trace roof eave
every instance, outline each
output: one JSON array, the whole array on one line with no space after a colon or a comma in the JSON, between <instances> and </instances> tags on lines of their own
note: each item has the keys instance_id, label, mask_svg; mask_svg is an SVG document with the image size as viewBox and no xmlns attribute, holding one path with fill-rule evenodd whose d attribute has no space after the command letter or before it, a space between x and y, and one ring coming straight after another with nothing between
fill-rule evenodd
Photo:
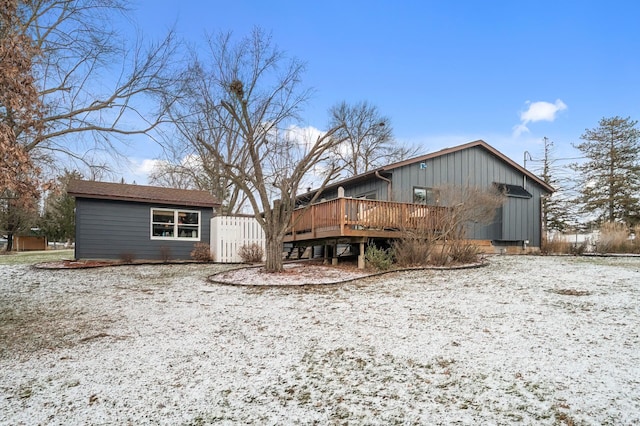
<instances>
[{"instance_id":1,"label":"roof eave","mask_svg":"<svg viewBox=\"0 0 640 426\"><path fill-rule=\"evenodd\" d=\"M465 144L454 147L444 149L407 160L391 164L382 168L381 170L390 170L411 164L446 155L466 149L479 146L485 149L494 155L522 173L537 183L544 189L550 193L556 192L554 188L520 165L494 148L483 140L477 140Z\"/></svg>"},{"instance_id":2,"label":"roof eave","mask_svg":"<svg viewBox=\"0 0 640 426\"><path fill-rule=\"evenodd\" d=\"M208 207L213 208L221 205L219 203L208 203L189 201L164 200L155 198L151 199L136 197L114 196L108 195L73 192L69 192L67 194L76 198L96 199L118 201L135 202L139 203L173 205L178 206L201 207Z\"/></svg>"},{"instance_id":3,"label":"roof eave","mask_svg":"<svg viewBox=\"0 0 640 426\"><path fill-rule=\"evenodd\" d=\"M324 191L329 190L343 185L367 179L379 173L387 172L408 165L417 163L478 146L485 149L514 168L519 171L542 187L545 190L550 193L556 192L554 188L520 165L494 148L483 140L479 139L471 142L453 147L447 148L410 159L390 164L368 172L335 182L321 189ZM315 193L321 188L319 188L301 195L300 197Z\"/></svg>"}]
</instances>

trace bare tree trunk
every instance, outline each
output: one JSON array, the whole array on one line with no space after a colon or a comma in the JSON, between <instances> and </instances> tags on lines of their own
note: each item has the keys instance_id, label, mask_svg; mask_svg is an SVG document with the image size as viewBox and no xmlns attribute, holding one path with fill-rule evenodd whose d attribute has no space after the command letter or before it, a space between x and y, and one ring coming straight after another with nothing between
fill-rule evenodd
<instances>
[{"instance_id":1,"label":"bare tree trunk","mask_svg":"<svg viewBox=\"0 0 640 426\"><path fill-rule=\"evenodd\" d=\"M270 272L283 272L283 260L282 256L283 248L283 238L277 233L270 231L266 232L266 258L265 269Z\"/></svg>"},{"instance_id":2,"label":"bare tree trunk","mask_svg":"<svg viewBox=\"0 0 640 426\"><path fill-rule=\"evenodd\" d=\"M5 250L7 252L11 252L13 249L13 232L8 232L7 235L7 244Z\"/></svg>"}]
</instances>

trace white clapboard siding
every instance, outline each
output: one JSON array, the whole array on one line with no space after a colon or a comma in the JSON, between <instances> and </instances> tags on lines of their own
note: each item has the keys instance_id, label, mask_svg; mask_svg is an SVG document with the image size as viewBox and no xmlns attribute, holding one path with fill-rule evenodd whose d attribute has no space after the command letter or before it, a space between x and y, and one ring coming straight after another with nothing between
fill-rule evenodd
<instances>
[{"instance_id":1,"label":"white clapboard siding","mask_svg":"<svg viewBox=\"0 0 640 426\"><path fill-rule=\"evenodd\" d=\"M238 253L239 249L243 246L255 243L259 245L264 249L265 243L264 231L254 217L231 216L216 216L211 219L211 248L214 261L224 263L234 263L242 261Z\"/></svg>"}]
</instances>

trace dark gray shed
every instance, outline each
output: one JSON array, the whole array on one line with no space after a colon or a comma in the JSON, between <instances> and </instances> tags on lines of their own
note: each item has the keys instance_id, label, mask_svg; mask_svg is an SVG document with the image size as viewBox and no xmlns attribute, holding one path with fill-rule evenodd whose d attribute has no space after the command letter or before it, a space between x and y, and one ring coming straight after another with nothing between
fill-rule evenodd
<instances>
[{"instance_id":1,"label":"dark gray shed","mask_svg":"<svg viewBox=\"0 0 640 426\"><path fill-rule=\"evenodd\" d=\"M186 190L148 186L79 180L69 182L67 192L76 198L76 230L75 259L121 259L130 257L137 259L189 259L195 244L201 242L209 244L210 240L210 226L214 211L220 204L207 191Z\"/></svg>"},{"instance_id":2,"label":"dark gray shed","mask_svg":"<svg viewBox=\"0 0 640 426\"><path fill-rule=\"evenodd\" d=\"M478 140L462 145L442 150L379 168L335 183L327 187L320 197L326 199L335 199L338 195L338 187L344 188L344 197L363 198L410 203L436 204L437 188L446 185L463 186L483 188L496 187L502 190L506 196L506 202L497 213L494 223L487 225L471 225L467 235L470 239L491 241L494 247L513 246L536 248L541 246L541 197L553 193L553 188L536 176L482 140ZM310 199L315 192L310 192L301 196L300 200Z\"/></svg>"}]
</instances>

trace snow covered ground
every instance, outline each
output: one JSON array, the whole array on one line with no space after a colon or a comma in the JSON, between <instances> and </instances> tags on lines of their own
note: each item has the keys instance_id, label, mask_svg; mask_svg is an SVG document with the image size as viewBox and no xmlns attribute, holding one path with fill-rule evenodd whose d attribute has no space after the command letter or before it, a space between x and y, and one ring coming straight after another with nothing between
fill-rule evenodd
<instances>
[{"instance_id":1,"label":"snow covered ground","mask_svg":"<svg viewBox=\"0 0 640 426\"><path fill-rule=\"evenodd\" d=\"M640 258L511 257L491 257L489 267L465 270L400 272L337 285L277 287L249 287L212 284L205 277L226 267L215 265L126 266L84 270L35 270L26 265L0 266L0 424L18 424L241 424L640 424Z\"/></svg>"}]
</instances>

